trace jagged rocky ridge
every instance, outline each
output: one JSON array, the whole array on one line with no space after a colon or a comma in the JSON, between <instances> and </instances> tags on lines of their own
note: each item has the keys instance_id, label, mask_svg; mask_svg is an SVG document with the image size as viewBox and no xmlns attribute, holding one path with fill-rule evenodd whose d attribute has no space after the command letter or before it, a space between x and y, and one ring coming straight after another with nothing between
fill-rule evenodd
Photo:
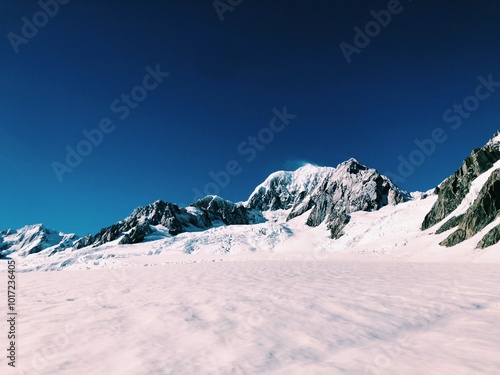
<instances>
[{"instance_id":1,"label":"jagged rocky ridge","mask_svg":"<svg viewBox=\"0 0 500 375\"><path fill-rule=\"evenodd\" d=\"M491 168L500 158L500 142L494 141L498 137L498 133L494 138L483 147L479 148L473 150L470 156L465 159L461 167L452 175L443 182L440 186L435 189L438 195L438 199L432 209L426 216L422 225L422 229L425 230L440 222L458 207L469 191L471 184L477 177Z\"/></svg>"},{"instance_id":2,"label":"jagged rocky ridge","mask_svg":"<svg viewBox=\"0 0 500 375\"><path fill-rule=\"evenodd\" d=\"M469 192L472 184L477 177L493 168L495 163L500 160L500 132L497 132L493 138L483 147L474 149L469 157L465 159L460 169L442 183L436 190L438 194L438 199L431 210L426 216L422 225L423 230L427 229L442 221L457 209ZM453 246L472 237L494 221L500 214L500 169L496 169L491 174L487 181L483 186L477 197L465 213L449 218L435 233L439 234L454 228L458 228L444 240L440 244L448 247ZM484 248L498 243L500 239L498 228L496 227L486 234L478 244L477 248Z\"/></svg>"},{"instance_id":3,"label":"jagged rocky ridge","mask_svg":"<svg viewBox=\"0 0 500 375\"><path fill-rule=\"evenodd\" d=\"M476 248L483 249L496 244L500 242L500 225L498 225L495 227L486 234L478 244Z\"/></svg>"},{"instance_id":4,"label":"jagged rocky ridge","mask_svg":"<svg viewBox=\"0 0 500 375\"><path fill-rule=\"evenodd\" d=\"M21 256L25 256L38 253L44 250L50 251L50 254L73 247L76 242L79 238L74 234L65 234L61 232L47 228L40 223L35 225L29 225L17 230L12 229L0 231L0 257L4 257L14 252Z\"/></svg>"},{"instance_id":5,"label":"jagged rocky ridge","mask_svg":"<svg viewBox=\"0 0 500 375\"><path fill-rule=\"evenodd\" d=\"M100 245L112 241L121 237L119 244L130 244L142 242L147 235L155 231L155 226L165 227L170 235L176 235L188 231L208 229L221 223L225 225L241 225L255 223L261 220L259 213L251 210L241 204L236 204L216 196L208 196L185 208L181 208L175 204L159 200L149 205L135 209L131 215L124 220L102 230L95 235L89 235L76 242L76 248Z\"/></svg>"},{"instance_id":6,"label":"jagged rocky ridge","mask_svg":"<svg viewBox=\"0 0 500 375\"><path fill-rule=\"evenodd\" d=\"M307 165L294 172L287 172L283 171L274 173L262 184L257 187L248 200L247 207L261 211L272 210L290 210L287 220L307 213L308 217L306 224L312 227L316 227L326 221L327 227L330 231L332 238L338 238L342 235L342 231L349 221L351 212L377 210L388 204L397 204L411 199L409 194L395 186L389 178L381 175L374 169L367 168L354 159L350 159L334 168Z\"/></svg>"},{"instance_id":7,"label":"jagged rocky ridge","mask_svg":"<svg viewBox=\"0 0 500 375\"><path fill-rule=\"evenodd\" d=\"M446 238L441 244L445 246L453 246L463 241L472 237L491 223L500 215L500 168L492 173L487 182L481 190L478 197L464 215L456 218L452 218L454 224L458 224L458 229ZM494 233L488 233L479 246L484 248L488 244L495 244L495 238L498 243L498 236Z\"/></svg>"}]
</instances>

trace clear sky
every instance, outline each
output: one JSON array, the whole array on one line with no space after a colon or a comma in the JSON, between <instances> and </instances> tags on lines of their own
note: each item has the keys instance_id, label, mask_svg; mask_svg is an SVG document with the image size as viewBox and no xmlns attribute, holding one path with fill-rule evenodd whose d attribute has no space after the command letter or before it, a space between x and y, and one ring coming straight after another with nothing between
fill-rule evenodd
<instances>
[{"instance_id":1,"label":"clear sky","mask_svg":"<svg viewBox=\"0 0 500 375\"><path fill-rule=\"evenodd\" d=\"M195 197L194 189L213 193L215 184L219 195L234 201L245 200L256 185L275 170L296 168L305 162L333 166L351 157L382 172L398 173L402 157L408 159L417 148L415 141L430 138L437 128L444 129L434 150L420 160L417 152L412 155L418 166L396 183L409 191L431 189L455 170L474 147L482 146L500 126L500 89L491 84L477 91L480 76L500 83L500 2L493 0L395 1L287 1L236 0L214 3L210 0L126 1L105 0L60 1L58 8L49 0L47 7L33 2L1 0L0 5L0 169L0 229L15 228L39 222L65 232L92 233L127 216L136 207L161 199L187 206ZM452 106L465 102L471 110L461 115ZM371 35L370 40L356 35L355 26ZM346 58L340 46L358 48ZM371 11L381 12L377 22Z\"/></svg>"}]
</instances>

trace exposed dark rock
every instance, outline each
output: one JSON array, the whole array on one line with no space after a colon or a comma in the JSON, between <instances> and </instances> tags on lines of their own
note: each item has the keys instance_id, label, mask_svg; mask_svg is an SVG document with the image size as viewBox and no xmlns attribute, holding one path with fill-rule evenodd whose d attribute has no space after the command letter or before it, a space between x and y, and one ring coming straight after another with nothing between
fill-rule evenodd
<instances>
[{"instance_id":1,"label":"exposed dark rock","mask_svg":"<svg viewBox=\"0 0 500 375\"><path fill-rule=\"evenodd\" d=\"M102 230L94 236L89 235L79 240L74 247L79 248L90 246L97 246L121 238L119 244L129 244L143 242L147 235L153 233L152 226L160 225L166 228L170 235L177 235L191 229L207 229L214 226L214 222L219 221L227 225L248 224L255 222L257 214L252 212L241 204L236 204L216 196L208 196L194 203L189 208L181 208L174 204L159 200L147 206L138 208L126 219Z\"/></svg>"},{"instance_id":2,"label":"exposed dark rock","mask_svg":"<svg viewBox=\"0 0 500 375\"><path fill-rule=\"evenodd\" d=\"M225 200L217 196L208 196L201 199L190 206L197 207L206 212L210 221L220 220L227 225L239 225L250 224L249 210L241 204L236 204L227 200Z\"/></svg>"},{"instance_id":3,"label":"exposed dark rock","mask_svg":"<svg viewBox=\"0 0 500 375\"><path fill-rule=\"evenodd\" d=\"M337 239L344 235L343 229L345 228L345 227L349 222L351 218L348 214L342 212L339 214L334 214L330 215L329 221L328 223L328 227L330 230L332 239Z\"/></svg>"},{"instance_id":4,"label":"exposed dark rock","mask_svg":"<svg viewBox=\"0 0 500 375\"><path fill-rule=\"evenodd\" d=\"M466 239L470 238L479 232L496 219L500 213L500 169L496 169L491 175L481 190L478 196L472 205L467 211L460 221L458 230L441 243L446 246L452 246Z\"/></svg>"},{"instance_id":5,"label":"exposed dark rock","mask_svg":"<svg viewBox=\"0 0 500 375\"><path fill-rule=\"evenodd\" d=\"M500 242L500 225L497 225L497 226L490 230L482 239L479 243L478 242L477 248L483 249L496 244Z\"/></svg>"},{"instance_id":6,"label":"exposed dark rock","mask_svg":"<svg viewBox=\"0 0 500 375\"><path fill-rule=\"evenodd\" d=\"M143 242L146 236L146 235L151 234L153 231L148 223L146 223L137 226L130 231L130 233L125 234L120 241L119 244L133 244Z\"/></svg>"},{"instance_id":7,"label":"exposed dark rock","mask_svg":"<svg viewBox=\"0 0 500 375\"><path fill-rule=\"evenodd\" d=\"M381 175L374 169L370 169L360 164L355 159L351 159L334 168L329 168L308 166L301 168L295 172L278 172L270 176L251 196L248 202L249 207L264 210L291 210L287 218L289 220L309 212L306 224L315 227L326 221L327 225L331 230L334 238L339 236L349 217L348 213L361 210L368 211L377 210L388 204L397 204L408 200L411 198L408 193L399 189L386 177Z\"/></svg>"},{"instance_id":8,"label":"exposed dark rock","mask_svg":"<svg viewBox=\"0 0 500 375\"><path fill-rule=\"evenodd\" d=\"M463 218L464 216L464 214L461 215L452 217L436 231L436 234L439 234L458 226Z\"/></svg>"},{"instance_id":9,"label":"exposed dark rock","mask_svg":"<svg viewBox=\"0 0 500 375\"><path fill-rule=\"evenodd\" d=\"M93 237L91 234L87 234L87 235L83 237L76 241L74 246L76 250L77 249L78 249L92 245Z\"/></svg>"},{"instance_id":10,"label":"exposed dark rock","mask_svg":"<svg viewBox=\"0 0 500 375\"><path fill-rule=\"evenodd\" d=\"M76 244L75 248L80 248L92 245L97 246L117 239L122 236L120 243L135 243L142 242L147 234L151 233L150 225L161 225L165 227L170 235L176 235L182 233L184 229L190 222L194 222L198 223L198 221L184 209L180 208L174 204L158 200L152 204L135 209L132 214L128 218L113 225L102 229L94 236L89 235L83 238ZM180 217L184 219L181 223ZM123 234L130 231L129 234Z\"/></svg>"},{"instance_id":11,"label":"exposed dark rock","mask_svg":"<svg viewBox=\"0 0 500 375\"><path fill-rule=\"evenodd\" d=\"M439 245L450 247L462 242L466 239L466 231L463 229L458 229L443 241Z\"/></svg>"},{"instance_id":12,"label":"exposed dark rock","mask_svg":"<svg viewBox=\"0 0 500 375\"><path fill-rule=\"evenodd\" d=\"M490 143L482 148L474 149L471 155L465 159L460 169L447 179L442 184L436 191L438 194L438 199L430 211L426 216L422 224L422 230L425 230L438 223L451 213L458 207L469 191L471 183L481 174L491 168L496 161L500 160L500 152L499 145L494 143Z\"/></svg>"}]
</instances>

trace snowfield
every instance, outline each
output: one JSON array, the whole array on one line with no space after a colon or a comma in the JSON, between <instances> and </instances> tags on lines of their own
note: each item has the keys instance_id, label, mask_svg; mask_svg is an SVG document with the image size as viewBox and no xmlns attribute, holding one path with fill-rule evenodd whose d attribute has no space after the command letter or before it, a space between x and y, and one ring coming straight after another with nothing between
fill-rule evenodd
<instances>
[{"instance_id":1,"label":"snowfield","mask_svg":"<svg viewBox=\"0 0 500 375\"><path fill-rule=\"evenodd\" d=\"M304 215L286 222L289 211L266 211L266 223L224 226L172 236L159 224L143 243L118 246L119 238L100 246L58 251L56 245L31 255L15 253L10 255L17 263L17 368L8 367L5 354L0 360L0 374L37 375L113 374L122 375L247 375L251 374L296 375L376 374L455 375L500 374L500 271L500 244L479 251L475 246L489 230L500 223L500 217L473 237L451 248L437 245L451 233L434 234L440 225L421 232L421 223L438 197L431 194L423 200L424 194L413 194L414 200L372 212L353 212L341 238L332 242L325 224L313 228L306 226ZM5 259L0 262L0 294L6 296L7 277ZM479 191L476 183L456 213L466 210ZM1 319L0 327L4 355L7 349L7 319ZM34 226L27 237L38 236L40 227ZM61 241L56 232L54 244Z\"/></svg>"},{"instance_id":2,"label":"snowfield","mask_svg":"<svg viewBox=\"0 0 500 375\"><path fill-rule=\"evenodd\" d=\"M18 367L14 370L7 366L5 356L1 360L1 374L121 374L287 374L419 374L500 374L500 328L500 275L497 264L477 264L394 262L363 262L317 259L313 260L198 261L171 263L162 265L79 271L19 273ZM2 318L1 331L7 332L6 322Z\"/></svg>"}]
</instances>

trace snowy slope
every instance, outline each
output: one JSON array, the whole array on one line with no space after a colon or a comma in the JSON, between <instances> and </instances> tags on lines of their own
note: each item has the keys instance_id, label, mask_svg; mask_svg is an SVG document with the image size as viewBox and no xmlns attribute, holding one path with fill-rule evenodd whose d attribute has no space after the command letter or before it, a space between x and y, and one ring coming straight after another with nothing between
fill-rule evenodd
<instances>
[{"instance_id":1,"label":"snowy slope","mask_svg":"<svg viewBox=\"0 0 500 375\"><path fill-rule=\"evenodd\" d=\"M2 375L66 375L70 374L109 375L372 375L444 375L499 375L500 328L498 317L500 313L499 274L497 265L319 261L310 259L306 261L261 261L167 264L161 266L68 272L31 273L19 275L22 297L17 308L22 314L19 323L18 368L8 368L4 355L0 359ZM7 333L7 320L1 319L0 330ZM0 283L0 294L5 295L5 283Z\"/></svg>"},{"instance_id":2,"label":"snowy slope","mask_svg":"<svg viewBox=\"0 0 500 375\"><path fill-rule=\"evenodd\" d=\"M52 254L72 246L78 238L75 234L65 234L61 232L44 227L41 223L34 225L29 225L17 230L10 229L5 231L0 231L0 249L5 257L12 253L22 257L31 254L35 254L44 251L48 254Z\"/></svg>"},{"instance_id":3,"label":"snowy slope","mask_svg":"<svg viewBox=\"0 0 500 375\"><path fill-rule=\"evenodd\" d=\"M437 199L435 195L424 199L414 200L394 206L387 206L377 211L352 213L352 219L346 227L344 236L334 241L329 237L324 225L312 228L306 224L304 217L299 217L286 221L289 211L283 210L266 212L267 222L251 225L222 226L199 232L185 233L175 236L159 236L155 233L146 238L145 242L139 244L119 245L117 240L98 246L66 251L51 255L47 252L17 258L20 269L37 271L129 267L139 267L147 265L162 265L178 262L230 261L272 259L330 259L412 261L449 261L500 262L499 246L495 246L479 251L475 250L476 244L485 233L500 221L495 222L469 240L452 248L446 248L438 245L449 233L435 235L433 229L422 231L419 224ZM158 226L158 232L166 230Z\"/></svg>"}]
</instances>

